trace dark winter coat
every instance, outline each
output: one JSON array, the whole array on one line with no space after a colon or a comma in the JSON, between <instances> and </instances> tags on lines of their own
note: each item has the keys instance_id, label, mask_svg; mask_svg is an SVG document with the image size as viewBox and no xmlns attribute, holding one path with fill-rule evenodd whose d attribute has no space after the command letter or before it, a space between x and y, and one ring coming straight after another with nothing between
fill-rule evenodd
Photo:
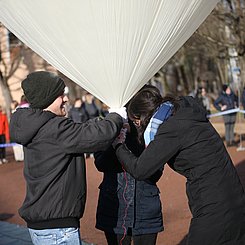
<instances>
[{"instance_id":1,"label":"dark winter coat","mask_svg":"<svg viewBox=\"0 0 245 245\"><path fill-rule=\"evenodd\" d=\"M17 110L11 117L10 127L11 137L12 141L16 142L24 146L24 174L27 186L26 197L22 206L19 210L21 217L26 221L29 228L37 229L41 229L69 227L79 227L79 219L83 216L86 198L86 172L83 152L92 152L105 149L109 147L122 126L122 120L120 116L114 113L107 116L104 120L97 122L91 120L84 124L75 123L70 119L64 117L60 117L48 111L44 111L36 109L23 108Z\"/></svg>"},{"instance_id":2,"label":"dark winter coat","mask_svg":"<svg viewBox=\"0 0 245 245\"><path fill-rule=\"evenodd\" d=\"M90 103L84 102L83 106L87 114L89 119L93 119L100 116L100 111L96 105L94 101L93 102L89 104Z\"/></svg>"},{"instance_id":3,"label":"dark winter coat","mask_svg":"<svg viewBox=\"0 0 245 245\"><path fill-rule=\"evenodd\" d=\"M89 121L89 116L86 111L84 107L85 106L82 106L78 108L77 107L73 107L70 109L68 114L69 118L70 118L76 123L83 123L87 121L88 119Z\"/></svg>"},{"instance_id":4,"label":"dark winter coat","mask_svg":"<svg viewBox=\"0 0 245 245\"><path fill-rule=\"evenodd\" d=\"M232 93L229 95L224 92L222 92L218 98L214 101L214 107L219 111L221 111L221 105L225 105L227 106L226 110L230 110L233 109L238 106L238 100L234 93Z\"/></svg>"},{"instance_id":5,"label":"dark winter coat","mask_svg":"<svg viewBox=\"0 0 245 245\"><path fill-rule=\"evenodd\" d=\"M125 211L127 212L124 226L127 228L132 228L132 235L137 235L157 233L163 230L162 208L159 193L160 193L156 183L162 175L162 170L159 170L152 176L145 181L137 181L128 173L124 172L115 154L114 148L110 147L107 151L95 153L95 164L98 170L104 173L102 182L99 187L100 191L97 209L96 220L96 228L108 232L112 232L118 234L124 234L123 226ZM129 148L135 155L139 156L145 147L144 146L140 146L132 130L131 133L127 135L126 143ZM128 202L126 203L123 196L125 190L125 197ZM127 211L126 208L127 203L129 205ZM134 131L133 127L130 128Z\"/></svg>"},{"instance_id":6,"label":"dark winter coat","mask_svg":"<svg viewBox=\"0 0 245 245\"><path fill-rule=\"evenodd\" d=\"M138 158L128 151L125 145L118 146L116 153L118 158L123 164L124 168L136 178L142 180L147 178L166 162L176 171L187 178L186 189L190 207L193 217L191 221L188 239L188 245L240 245L245 244L245 194L234 166L220 137L208 120L206 119L205 114L192 97L182 97L179 102L180 106L176 113L160 126L154 139Z\"/></svg>"}]
</instances>

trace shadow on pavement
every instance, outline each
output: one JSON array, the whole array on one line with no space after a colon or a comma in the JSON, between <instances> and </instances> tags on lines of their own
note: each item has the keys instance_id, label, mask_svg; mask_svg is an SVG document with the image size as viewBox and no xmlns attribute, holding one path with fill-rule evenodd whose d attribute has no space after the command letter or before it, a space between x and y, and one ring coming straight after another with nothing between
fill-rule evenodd
<instances>
[{"instance_id":1,"label":"shadow on pavement","mask_svg":"<svg viewBox=\"0 0 245 245\"><path fill-rule=\"evenodd\" d=\"M0 213L0 221L5 221L9 219L14 216L14 214L4 213Z\"/></svg>"}]
</instances>

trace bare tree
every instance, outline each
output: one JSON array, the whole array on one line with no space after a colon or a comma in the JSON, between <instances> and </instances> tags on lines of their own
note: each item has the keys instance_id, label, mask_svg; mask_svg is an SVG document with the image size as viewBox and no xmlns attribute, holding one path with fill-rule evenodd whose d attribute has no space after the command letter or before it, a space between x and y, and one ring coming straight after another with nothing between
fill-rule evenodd
<instances>
[{"instance_id":1,"label":"bare tree","mask_svg":"<svg viewBox=\"0 0 245 245\"><path fill-rule=\"evenodd\" d=\"M170 66L173 71L173 66L177 69L176 79L171 78L168 82L168 88L176 90L176 86L170 83L178 83L178 86L182 87L182 92L186 94L195 89L202 80L205 80L212 85L213 80L215 81L218 88L224 83L226 83L232 79L230 76L231 70L231 59L237 59L237 66L241 68L241 80L245 83L245 4L245 0L222 0L205 21L194 34L161 70L165 71L167 74ZM230 51L231 49L237 51L232 53ZM173 93L177 91L169 91ZM217 90L213 90L214 93Z\"/></svg>"},{"instance_id":2,"label":"bare tree","mask_svg":"<svg viewBox=\"0 0 245 245\"><path fill-rule=\"evenodd\" d=\"M6 110L8 117L10 116L10 106L12 101L12 97L8 82L9 80L13 75L19 67L21 61L23 56L22 53L23 45L17 38L16 41L12 46L10 45L9 34L8 30L0 23L0 85L4 99L5 102Z\"/></svg>"}]
</instances>

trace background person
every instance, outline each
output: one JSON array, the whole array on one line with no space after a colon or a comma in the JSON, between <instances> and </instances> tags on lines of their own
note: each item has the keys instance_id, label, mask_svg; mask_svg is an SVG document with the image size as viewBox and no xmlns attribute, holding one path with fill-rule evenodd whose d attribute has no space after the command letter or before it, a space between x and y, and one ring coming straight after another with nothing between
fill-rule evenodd
<instances>
[{"instance_id":1,"label":"background person","mask_svg":"<svg viewBox=\"0 0 245 245\"><path fill-rule=\"evenodd\" d=\"M115 113L110 113L104 120L98 121L91 121L84 123L75 123L70 119L65 117L66 115L65 105L68 99L64 92L65 85L63 80L55 74L48 72L40 71L29 74L26 79L22 81L22 88L27 99L30 104L30 108L20 108L12 115L10 125L12 141L24 145L24 175L26 182L26 196L22 206L19 210L20 215L27 223L32 240L35 245L66 244L81 244L79 229L79 221L83 214L85 206L86 196L86 172L84 156L84 152L104 150L108 148L113 140L118 134L122 126L122 117Z\"/></svg>"},{"instance_id":2,"label":"background person","mask_svg":"<svg viewBox=\"0 0 245 245\"><path fill-rule=\"evenodd\" d=\"M9 143L9 125L7 115L3 112L2 107L1 105L0 107L0 144L2 144L2 146L0 146L0 164L7 163L6 154L6 147L3 145L6 144L8 141Z\"/></svg>"},{"instance_id":3,"label":"background person","mask_svg":"<svg viewBox=\"0 0 245 245\"><path fill-rule=\"evenodd\" d=\"M82 123L86 122L89 118L87 113L84 107L82 100L80 98L76 98L74 104L71 108L68 113L68 117L72 119L74 122L78 123Z\"/></svg>"},{"instance_id":4,"label":"background person","mask_svg":"<svg viewBox=\"0 0 245 245\"><path fill-rule=\"evenodd\" d=\"M199 87L198 89L195 97L200 106L202 106L205 110L208 116L211 112L210 107L210 103L209 99L207 95L206 89L203 87Z\"/></svg>"},{"instance_id":5,"label":"background person","mask_svg":"<svg viewBox=\"0 0 245 245\"><path fill-rule=\"evenodd\" d=\"M87 112L88 118L88 119L92 119L96 118L100 116L100 112L99 109L95 103L95 100L93 95L88 92L85 95L84 107L86 112Z\"/></svg>"},{"instance_id":6,"label":"background person","mask_svg":"<svg viewBox=\"0 0 245 245\"><path fill-rule=\"evenodd\" d=\"M169 98L165 98L149 89L143 89L132 98L128 108L128 112L129 118L139 125L139 132L140 139L150 138L150 143L138 158L123 143L123 137L118 137L113 144L118 158L125 170L138 180L145 180L166 163L174 170L187 178L186 189L190 210L193 216L190 224L187 245L214 245L233 244L240 245L245 244L245 194L236 170L228 153L220 137L206 117L206 113L202 110L193 97ZM161 115L161 108L164 103L170 103L174 106L171 111L171 115L167 120L150 130L153 122L155 121L155 115Z\"/></svg>"},{"instance_id":7,"label":"background person","mask_svg":"<svg viewBox=\"0 0 245 245\"><path fill-rule=\"evenodd\" d=\"M20 144L15 144L14 146L13 144L13 149L15 161L20 162L24 161L24 155L23 146ZM27 100L25 95L22 95L20 99L20 102L16 108L11 112L13 113L17 110L15 109L22 108L28 108L29 106L29 104Z\"/></svg>"},{"instance_id":8,"label":"background person","mask_svg":"<svg viewBox=\"0 0 245 245\"><path fill-rule=\"evenodd\" d=\"M101 102L100 115L103 119L109 112L109 108L105 103Z\"/></svg>"},{"instance_id":9,"label":"background person","mask_svg":"<svg viewBox=\"0 0 245 245\"><path fill-rule=\"evenodd\" d=\"M95 119L100 117L100 111L95 102L94 96L90 93L88 91L85 95L84 108L88 117L88 119ZM90 153L85 153L86 158L91 158L93 157L93 153L89 154Z\"/></svg>"},{"instance_id":10,"label":"background person","mask_svg":"<svg viewBox=\"0 0 245 245\"><path fill-rule=\"evenodd\" d=\"M225 111L229 110L234 109L239 106L238 105L238 100L237 96L233 93L230 87L230 86L226 84L222 86L222 91L218 98L214 101L214 107L219 111ZM236 113L231 113L229 114L223 115L224 122L225 126L225 138L227 147L236 145L234 139L234 130L236 119Z\"/></svg>"}]
</instances>

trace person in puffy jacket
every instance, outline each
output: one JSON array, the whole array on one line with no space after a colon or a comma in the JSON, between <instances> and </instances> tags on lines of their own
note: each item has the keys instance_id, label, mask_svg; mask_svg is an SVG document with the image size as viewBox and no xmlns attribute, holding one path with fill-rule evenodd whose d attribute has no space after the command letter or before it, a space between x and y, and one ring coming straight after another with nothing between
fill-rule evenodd
<instances>
[{"instance_id":1,"label":"person in puffy jacket","mask_svg":"<svg viewBox=\"0 0 245 245\"><path fill-rule=\"evenodd\" d=\"M72 119L74 122L79 123L83 123L90 119L89 118L86 111L84 107L84 105L81 99L80 98L76 98L74 102L74 104L71 108L68 113L68 117Z\"/></svg>"},{"instance_id":2,"label":"person in puffy jacket","mask_svg":"<svg viewBox=\"0 0 245 245\"><path fill-rule=\"evenodd\" d=\"M234 109L239 106L238 105L238 100L237 96L233 93L229 85L224 84L222 87L222 91L220 95L214 102L214 107L219 111L225 111ZM225 138L227 147L229 147L235 145L234 136L234 130L236 119L236 113L230 113L223 115L223 116L225 127Z\"/></svg>"},{"instance_id":3,"label":"person in puffy jacket","mask_svg":"<svg viewBox=\"0 0 245 245\"><path fill-rule=\"evenodd\" d=\"M105 151L97 152L94 154L95 158L95 164L98 170L103 172L103 179L99 187L100 188L96 217L96 228L103 231L107 240L108 245L118 245L116 244L130 245L133 240L133 245L155 245L156 243L158 232L162 232L163 228L162 207L159 194L159 190L156 184L162 174L162 169L157 170L151 177L144 181L137 181L128 173L124 171L116 156L115 150L111 147ZM146 146L138 143L137 136L137 130L132 121L129 120L130 131L127 135L126 140L126 144L131 151L137 156L139 156Z\"/></svg>"},{"instance_id":4,"label":"person in puffy jacket","mask_svg":"<svg viewBox=\"0 0 245 245\"><path fill-rule=\"evenodd\" d=\"M206 117L205 110L199 106L195 99L192 97L169 98L163 97L150 89L144 89L137 93L131 100L128 109L129 118L135 122L139 127L139 135L140 139L149 140L149 144L139 157L133 154L124 143L124 136L119 136L113 143L116 154L124 169L128 172L135 178L139 180L145 180L166 163L175 171L186 177L186 189L190 210L193 216L190 223L187 245L241 245L245 244L245 194L236 170L220 136ZM167 120L163 120L162 108L164 104L172 104L171 116Z\"/></svg>"},{"instance_id":5,"label":"person in puffy jacket","mask_svg":"<svg viewBox=\"0 0 245 245\"><path fill-rule=\"evenodd\" d=\"M64 244L69 244L76 245L81 243L79 228L80 224L79 220L83 216L86 198L86 170L85 165L84 152L92 152L107 149L118 134L123 124L121 116L115 113L111 113L103 120L91 120L84 123L76 123L66 117L65 105L68 99L64 92L65 85L63 80L55 74L43 71L40 71L29 74L26 79L22 81L22 88L31 108L19 108L12 115L10 123L10 133L12 141L23 145L24 151L24 175L26 182L26 196L22 206L19 210L19 214L27 223L33 244L37 245Z\"/></svg>"}]
</instances>

